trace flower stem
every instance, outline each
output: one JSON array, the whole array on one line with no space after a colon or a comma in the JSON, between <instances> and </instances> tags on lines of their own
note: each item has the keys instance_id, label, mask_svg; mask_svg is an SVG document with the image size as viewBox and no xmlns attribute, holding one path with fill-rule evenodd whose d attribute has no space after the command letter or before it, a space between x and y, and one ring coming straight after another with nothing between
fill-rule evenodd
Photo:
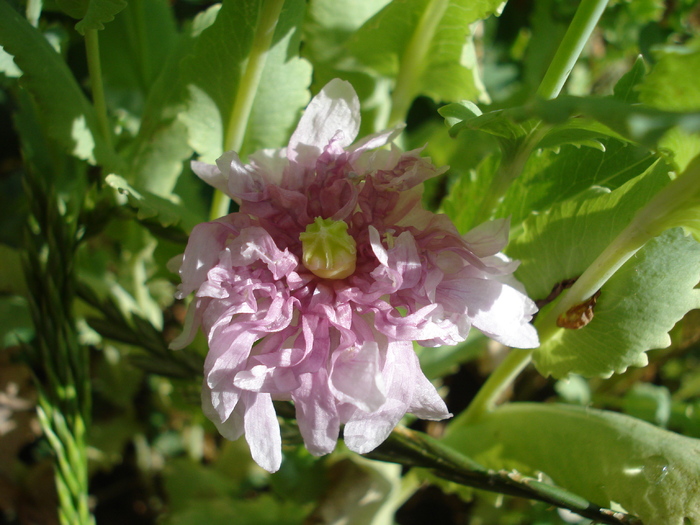
<instances>
[{"instance_id":1,"label":"flower stem","mask_svg":"<svg viewBox=\"0 0 700 525\"><path fill-rule=\"evenodd\" d=\"M231 112L224 133L223 145L225 151L234 150L240 154L256 94L279 17L285 0L266 0L263 4L253 39L252 47L237 89ZM217 190L215 193L210 214L212 220L227 214L230 203L230 197Z\"/></svg>"},{"instance_id":2,"label":"flower stem","mask_svg":"<svg viewBox=\"0 0 700 525\"><path fill-rule=\"evenodd\" d=\"M85 33L85 41L87 57L87 62L90 79L93 103L96 113L100 129L108 149L112 150L112 140L108 117L101 71L101 65L99 49L99 42L98 31L95 29L88 29Z\"/></svg>"},{"instance_id":3,"label":"flower stem","mask_svg":"<svg viewBox=\"0 0 700 525\"><path fill-rule=\"evenodd\" d=\"M492 410L503 393L531 361L533 350L513 349L488 378L466 410L450 424L458 426L468 425L475 422L486 413Z\"/></svg>"},{"instance_id":4,"label":"flower stem","mask_svg":"<svg viewBox=\"0 0 700 525\"><path fill-rule=\"evenodd\" d=\"M537 95L544 99L552 99L557 97L566 81L591 34L607 5L608 0L582 0L568 29L537 91Z\"/></svg>"},{"instance_id":5,"label":"flower stem","mask_svg":"<svg viewBox=\"0 0 700 525\"><path fill-rule=\"evenodd\" d=\"M425 65L425 60L438 25L444 15L449 3L448 0L431 0L425 10L410 40L400 63L400 68L396 80L395 87L392 93L392 105L387 127L391 127L404 121L416 93L416 85L418 78L422 75Z\"/></svg>"}]
</instances>

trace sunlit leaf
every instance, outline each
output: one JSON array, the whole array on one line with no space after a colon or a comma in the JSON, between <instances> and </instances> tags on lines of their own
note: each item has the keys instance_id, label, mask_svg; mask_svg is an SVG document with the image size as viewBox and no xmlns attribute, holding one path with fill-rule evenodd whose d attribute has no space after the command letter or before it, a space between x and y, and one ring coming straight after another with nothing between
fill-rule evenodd
<instances>
[{"instance_id":1,"label":"sunlit leaf","mask_svg":"<svg viewBox=\"0 0 700 525\"><path fill-rule=\"evenodd\" d=\"M184 63L185 83L189 97L188 109L179 116L188 129L190 144L203 160L211 162L223 153L225 131L228 125L239 90L249 88L239 84L250 52L258 18L266 2L248 0L240 2L228 2L223 5L212 25L201 32L191 54ZM304 3L298 0L285 3L275 30L271 49L266 59L261 81L257 90L244 141L244 148L279 147L285 143L298 120L301 110L309 99L308 88L311 70L309 64L296 56L299 43L298 26L303 15Z\"/></svg>"},{"instance_id":2,"label":"sunlit leaf","mask_svg":"<svg viewBox=\"0 0 700 525\"><path fill-rule=\"evenodd\" d=\"M116 160L110 152L99 132L95 112L65 62L37 29L33 27L4 0L0 0L0 45L13 56L16 64L23 72L22 85L34 95L48 124L49 134L71 154L81 159L115 168Z\"/></svg>"},{"instance_id":3,"label":"sunlit leaf","mask_svg":"<svg viewBox=\"0 0 700 525\"><path fill-rule=\"evenodd\" d=\"M650 524L682 525L700 520L700 502L696 496L700 491L700 441L675 434L629 416L582 407L525 403L512 403L502 407L473 424L466 426L459 425L459 419L452 424L444 441L461 452L492 468L514 468L532 473L543 472L557 484L599 505L609 508L616 504Z\"/></svg>"},{"instance_id":4,"label":"sunlit leaf","mask_svg":"<svg viewBox=\"0 0 700 525\"><path fill-rule=\"evenodd\" d=\"M402 79L410 78L412 86L396 85L394 89L407 89L410 93L410 98L420 95L427 95L435 100L452 101L464 99L488 99L478 74L472 40L471 24L498 11L502 4L501 0L403 0L390 3L362 27L347 44L351 54L377 74L395 80L401 73Z\"/></svg>"}]
</instances>

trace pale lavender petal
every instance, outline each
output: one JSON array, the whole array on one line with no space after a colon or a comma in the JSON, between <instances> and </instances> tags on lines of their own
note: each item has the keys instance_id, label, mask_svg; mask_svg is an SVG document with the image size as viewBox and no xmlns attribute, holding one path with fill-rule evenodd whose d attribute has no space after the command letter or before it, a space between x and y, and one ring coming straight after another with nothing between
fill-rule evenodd
<instances>
[{"instance_id":1,"label":"pale lavender petal","mask_svg":"<svg viewBox=\"0 0 700 525\"><path fill-rule=\"evenodd\" d=\"M342 351L336 350L332 357L332 365L329 381L330 390L339 401L352 404L367 412L372 412L376 410L386 401L383 377L379 367L379 352L378 345L374 342L365 342L361 347L352 347Z\"/></svg>"},{"instance_id":2,"label":"pale lavender petal","mask_svg":"<svg viewBox=\"0 0 700 525\"><path fill-rule=\"evenodd\" d=\"M510 227L510 219L497 219L492 221L488 221L476 227L464 235L463 238L469 245L470 250L479 257L485 257L497 254L506 246Z\"/></svg>"},{"instance_id":3,"label":"pale lavender petal","mask_svg":"<svg viewBox=\"0 0 700 525\"><path fill-rule=\"evenodd\" d=\"M198 177L208 184L221 191L224 193L228 194L228 178L217 166L198 161L191 161L191 169Z\"/></svg>"},{"instance_id":4,"label":"pale lavender petal","mask_svg":"<svg viewBox=\"0 0 700 525\"><path fill-rule=\"evenodd\" d=\"M280 468L282 459L281 450L281 437L280 428L270 394L260 394L247 392L242 395L242 401L245 406L244 424L246 439L249 445L252 457L261 467L270 472L276 472Z\"/></svg>"},{"instance_id":5,"label":"pale lavender petal","mask_svg":"<svg viewBox=\"0 0 700 525\"><path fill-rule=\"evenodd\" d=\"M470 311L469 315L474 326L490 337L507 346L518 348L534 348L540 345L536 329L529 323L537 309L532 300L515 289L494 280L469 279L465 286L464 293Z\"/></svg>"},{"instance_id":6,"label":"pale lavender petal","mask_svg":"<svg viewBox=\"0 0 700 525\"><path fill-rule=\"evenodd\" d=\"M322 368L315 373L300 376L301 386L291 393L296 407L298 425L307 449L314 455L318 456L330 453L335 447L339 432L340 423L335 400L328 387L329 383L326 370Z\"/></svg>"},{"instance_id":7,"label":"pale lavender petal","mask_svg":"<svg viewBox=\"0 0 700 525\"><path fill-rule=\"evenodd\" d=\"M338 137L338 144L342 147L350 145L358 134L360 122L360 109L359 100L352 86L347 82L335 78L325 86L311 101L290 140L287 152L289 160L304 166L312 167L323 150L334 137ZM342 136L337 135L338 131L342 131Z\"/></svg>"}]
</instances>

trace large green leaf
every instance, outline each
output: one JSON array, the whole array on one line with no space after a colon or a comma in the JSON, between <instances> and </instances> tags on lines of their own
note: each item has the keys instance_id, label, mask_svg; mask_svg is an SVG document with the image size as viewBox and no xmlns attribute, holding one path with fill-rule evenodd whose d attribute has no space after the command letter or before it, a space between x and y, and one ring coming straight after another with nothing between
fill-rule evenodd
<instances>
[{"instance_id":1,"label":"large green leaf","mask_svg":"<svg viewBox=\"0 0 700 525\"><path fill-rule=\"evenodd\" d=\"M356 91L361 102L361 127L359 135L364 136L384 129L390 104L387 82L366 69L348 50L347 42L366 21L388 4L390 0L311 0L308 5L303 27L304 32L302 54L313 65L313 82L311 87L312 93L316 93L327 83L336 77L350 82Z\"/></svg>"},{"instance_id":2,"label":"large green leaf","mask_svg":"<svg viewBox=\"0 0 700 525\"><path fill-rule=\"evenodd\" d=\"M198 152L203 160L211 162L223 153L224 131L230 119L239 90L251 88L240 82L252 44L257 22L266 3L259 0L225 2L212 25L201 32L191 54L184 64L185 82L189 95L187 110L179 116L188 129L190 145ZM278 20L270 50L267 56L260 84L256 88L256 94L244 141L244 148L279 147L285 143L299 118L300 111L308 100L311 71L309 64L296 56L299 45L298 27L303 16L304 4L301 0L291 0L286 2Z\"/></svg>"},{"instance_id":3,"label":"large green leaf","mask_svg":"<svg viewBox=\"0 0 700 525\"><path fill-rule=\"evenodd\" d=\"M182 170L184 161L191 156L192 150L187 143L187 129L177 116L185 108L186 92L180 80L182 59L191 48L194 39L190 34L176 35L171 9L161 0L151 0L142 4L130 6L104 32L106 48L102 55L109 64L105 68L105 78L109 81L107 94L116 102L120 102L132 120L137 121L138 133L129 151L127 170L124 175L137 186L161 196L170 195ZM144 17L147 21L147 29L144 43L129 29L138 17ZM205 18L210 12L204 12L200 18Z\"/></svg>"},{"instance_id":4,"label":"large green leaf","mask_svg":"<svg viewBox=\"0 0 700 525\"><path fill-rule=\"evenodd\" d=\"M605 188L597 187L552 207L544 212L530 217L523 223L523 234L512 240L507 249L508 255L522 262L515 275L526 287L529 295L535 299L545 299L556 283L576 277L583 272L631 220L636 212L670 181L667 167L660 161L641 175L636 177L611 192Z\"/></svg>"},{"instance_id":5,"label":"large green leaf","mask_svg":"<svg viewBox=\"0 0 700 525\"><path fill-rule=\"evenodd\" d=\"M560 329L536 350L534 356L536 365L543 374L561 377L571 373L607 376L615 372L622 372L629 366L642 366L646 364L646 350L668 346L670 342L667 333L687 311L700 306L700 292L694 289L700 278L700 245L677 228L651 241L621 268L603 287L595 309L593 321L579 330ZM667 168L659 162L644 174L610 193L601 191L596 194L569 200L541 215L532 217L524 224L524 233L510 245L509 254L523 262L516 274L533 298L544 299L559 282L579 276L627 225L638 210L668 182Z\"/></svg>"},{"instance_id":6,"label":"large green leaf","mask_svg":"<svg viewBox=\"0 0 700 525\"><path fill-rule=\"evenodd\" d=\"M477 73L470 25L497 12L503 2L496 0L397 0L389 4L363 26L348 43L351 54L377 74L395 80L400 74L402 79L410 79L410 86L396 86L410 91L409 100L418 95L426 95L436 100L453 101L463 99L488 99Z\"/></svg>"},{"instance_id":7,"label":"large green leaf","mask_svg":"<svg viewBox=\"0 0 700 525\"><path fill-rule=\"evenodd\" d=\"M51 137L64 147L70 154L94 164L98 163L111 169L115 169L116 160L110 151L100 133L93 107L87 99L66 64L38 30L32 26L4 0L0 0L0 45L14 57L14 61L23 73L21 84L32 93L41 109Z\"/></svg>"},{"instance_id":8,"label":"large green leaf","mask_svg":"<svg viewBox=\"0 0 700 525\"><path fill-rule=\"evenodd\" d=\"M166 0L145 0L129 4L99 35L103 77L108 104L126 113L137 122L141 113L145 99L154 87L154 83L167 63L169 54L176 48L178 35L172 8ZM123 126L128 127L131 123L126 121ZM170 90L175 86L171 83Z\"/></svg>"},{"instance_id":9,"label":"large green leaf","mask_svg":"<svg viewBox=\"0 0 700 525\"><path fill-rule=\"evenodd\" d=\"M680 229L671 230L651 241L615 273L603 287L594 309L595 315L591 322L579 330L562 329L535 351L534 358L538 370L545 375L564 376L572 372L587 376L606 375L623 372L628 366L643 366L647 364L646 350L668 347L671 342L668 332L690 310L700 307L700 290L694 288L700 280L700 245Z\"/></svg>"},{"instance_id":10,"label":"large green leaf","mask_svg":"<svg viewBox=\"0 0 700 525\"><path fill-rule=\"evenodd\" d=\"M646 524L682 525L700 522L700 441L675 434L629 416L582 407L523 403L513 403L502 407L473 424L466 426L456 421L449 426L445 443L491 468L513 468L530 473L543 472L557 484L597 504L608 508L616 504L639 517Z\"/></svg>"},{"instance_id":11,"label":"large green leaf","mask_svg":"<svg viewBox=\"0 0 700 525\"><path fill-rule=\"evenodd\" d=\"M130 185L122 177L112 174L106 177L106 182L120 194L125 196L128 206L136 212L136 218L157 235L176 242L185 243L190 230L199 222L199 218L182 205L152 193L146 190L137 190Z\"/></svg>"}]
</instances>

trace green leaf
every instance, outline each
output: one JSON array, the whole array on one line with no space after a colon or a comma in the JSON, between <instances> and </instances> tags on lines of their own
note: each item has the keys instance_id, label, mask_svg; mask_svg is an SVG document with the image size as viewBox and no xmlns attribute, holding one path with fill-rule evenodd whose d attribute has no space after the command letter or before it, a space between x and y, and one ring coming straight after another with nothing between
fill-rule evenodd
<instances>
[{"instance_id":1,"label":"green leaf","mask_svg":"<svg viewBox=\"0 0 700 525\"><path fill-rule=\"evenodd\" d=\"M615 413L581 407L524 403L510 403L485 416L475 424L459 427L459 419L450 425L444 443L492 468L499 469L515 468L529 472L543 472L559 485L601 506L609 508L615 503L650 524L681 525L698 522L700 518L700 442L659 428L631 417Z\"/></svg>"},{"instance_id":2,"label":"green leaf","mask_svg":"<svg viewBox=\"0 0 700 525\"><path fill-rule=\"evenodd\" d=\"M638 383L626 393L623 402L623 409L625 413L664 428L667 426L671 415L672 405L671 395L667 387L646 383Z\"/></svg>"},{"instance_id":3,"label":"green leaf","mask_svg":"<svg viewBox=\"0 0 700 525\"><path fill-rule=\"evenodd\" d=\"M303 27L303 42L302 55L313 65L313 82L311 87L312 93L318 93L322 87L334 78L340 78L350 82L358 94L361 112L361 128L358 136L365 136L385 129L390 103L387 83L366 68L348 52L347 42L366 21L388 4L390 0L311 0L308 4Z\"/></svg>"},{"instance_id":4,"label":"green leaf","mask_svg":"<svg viewBox=\"0 0 700 525\"><path fill-rule=\"evenodd\" d=\"M8 54L0 45L0 72L4 75L9 78L18 78L22 76L22 71L17 66L14 61L12 55Z\"/></svg>"},{"instance_id":5,"label":"green leaf","mask_svg":"<svg viewBox=\"0 0 700 525\"><path fill-rule=\"evenodd\" d=\"M631 69L624 75L620 79L614 87L614 97L624 102L631 103L637 103L639 100L639 86L646 76L646 66L640 54Z\"/></svg>"},{"instance_id":6,"label":"green leaf","mask_svg":"<svg viewBox=\"0 0 700 525\"><path fill-rule=\"evenodd\" d=\"M512 115L518 118L536 117L553 124L561 123L577 115L583 115L601 123L628 140L653 148L670 129L676 126L688 133L700 133L700 111L686 112L666 111L638 104L629 104L611 97L583 97L561 96L556 99L544 101L540 100L528 107L512 109Z\"/></svg>"},{"instance_id":7,"label":"green leaf","mask_svg":"<svg viewBox=\"0 0 700 525\"><path fill-rule=\"evenodd\" d=\"M212 162L223 152L224 131L230 119L239 90L249 89L251 86L241 86L240 82L247 59L251 51L257 20L265 4L259 0L225 2L212 25L202 31L183 67L186 74L184 82L189 94L189 103L186 111L180 115L181 121L187 126L190 144L204 161ZM307 102L311 71L309 64L296 56L299 45L298 27L303 16L304 4L301 0L293 0L285 3L276 27L271 48L266 59L261 81L257 90L242 149L283 146L298 121L300 111Z\"/></svg>"},{"instance_id":8,"label":"green leaf","mask_svg":"<svg viewBox=\"0 0 700 525\"><path fill-rule=\"evenodd\" d=\"M33 94L47 123L50 135L71 154L93 164L97 163L114 169L117 162L99 132L95 112L66 64L38 30L32 26L3 0L0 0L0 43L8 53L14 56L14 61L23 72L22 85Z\"/></svg>"},{"instance_id":9,"label":"green leaf","mask_svg":"<svg viewBox=\"0 0 700 525\"><path fill-rule=\"evenodd\" d=\"M268 54L260 83L257 90L242 150L248 153L264 148L281 147L287 144L289 137L297 125L302 109L308 102L310 97L308 88L311 82L312 68L306 60L298 57L301 34L299 28L304 18L304 1L287 1L280 16L273 39L273 46Z\"/></svg>"},{"instance_id":10,"label":"green leaf","mask_svg":"<svg viewBox=\"0 0 700 525\"><path fill-rule=\"evenodd\" d=\"M668 333L688 311L700 307L700 290L694 289L700 279L700 245L679 228L669 231L651 241L615 273L603 287L594 310L595 316L589 324L578 330L562 330L534 352L534 359L538 370L545 375L560 377L572 372L587 376L604 375L623 372L628 366L644 366L648 363L645 351L656 348L666 348L671 342Z\"/></svg>"},{"instance_id":11,"label":"green leaf","mask_svg":"<svg viewBox=\"0 0 700 525\"><path fill-rule=\"evenodd\" d=\"M454 101L464 99L489 100L478 75L470 25L497 12L502 4L501 0L403 0L392 2L368 21L348 42L349 51L358 60L377 74L398 81L396 89L406 89L408 94L405 98L409 102L418 95L426 95L437 101ZM409 86L401 85L405 80Z\"/></svg>"},{"instance_id":12,"label":"green leaf","mask_svg":"<svg viewBox=\"0 0 700 525\"><path fill-rule=\"evenodd\" d=\"M142 221L155 235L161 235L170 240L182 242L186 242L189 231L199 222L199 218L184 207L172 201L144 190L142 191L137 190L130 185L121 177L111 174L106 177L106 182L121 194L126 196L128 204L136 213L137 220Z\"/></svg>"},{"instance_id":13,"label":"green leaf","mask_svg":"<svg viewBox=\"0 0 700 525\"><path fill-rule=\"evenodd\" d=\"M176 116L185 109L186 92L180 79L183 58L191 49L194 40L191 34L176 35L172 9L162 0L152 0L131 5L103 32L105 45L102 54L105 61L105 77L108 97L124 109L139 129L132 146L128 151L128 164L124 176L138 187L161 196L170 196L183 169L183 162L192 155L192 149L187 143L187 128ZM146 26L145 35L137 35L130 29L140 17L145 19ZM200 18L205 18L209 12L205 11Z\"/></svg>"},{"instance_id":14,"label":"green leaf","mask_svg":"<svg viewBox=\"0 0 700 525\"><path fill-rule=\"evenodd\" d=\"M657 50L654 55L656 62L652 70L638 87L640 102L661 110L679 112L700 111L700 90L695 72L700 68L700 41L695 40L685 46L667 47ZM694 157L700 153L700 136L681 129L673 129L661 139L659 146L672 152L674 161L679 171L683 171Z\"/></svg>"},{"instance_id":15,"label":"green leaf","mask_svg":"<svg viewBox=\"0 0 700 525\"><path fill-rule=\"evenodd\" d=\"M440 108L438 112L446 119L446 123L450 129L450 135L454 137L464 130L480 130L495 136L513 141L522 137L529 131L524 125L513 122L507 113L501 110L497 110L482 114L481 110L473 103L466 101L465 102L453 103Z\"/></svg>"},{"instance_id":16,"label":"green leaf","mask_svg":"<svg viewBox=\"0 0 700 525\"><path fill-rule=\"evenodd\" d=\"M654 157L645 149L611 139L604 139L600 141L605 151L594 148L578 148L572 145L562 145L558 150L550 149L534 152L529 158L521 175L512 183L495 215L505 217L510 216L514 225L526 219L533 212L544 212L555 205L582 194L595 186L601 186L613 190L642 173L653 163Z\"/></svg>"},{"instance_id":17,"label":"green leaf","mask_svg":"<svg viewBox=\"0 0 700 525\"><path fill-rule=\"evenodd\" d=\"M127 6L126 0L89 0L86 11L82 19L76 24L75 29L80 33L84 35L87 30L100 30L104 29L104 24L112 21L116 15Z\"/></svg>"},{"instance_id":18,"label":"green leaf","mask_svg":"<svg viewBox=\"0 0 700 525\"><path fill-rule=\"evenodd\" d=\"M606 283L594 308L595 316L590 324L578 330L560 329L533 353L536 365L542 374L562 377L570 373L607 376L624 370L629 366L642 366L646 364L645 352L650 349L664 347L670 343L667 333L686 312L698 306L698 291L693 289L700 278L700 246L677 228L650 242L631 259ZM629 223L638 210L668 183L668 169L660 162L644 174L610 193L601 189L565 202L540 215L531 217L524 225L524 233L511 244L508 254L523 262L516 275L525 285L532 298L545 299L556 284L578 277Z\"/></svg>"},{"instance_id":19,"label":"green leaf","mask_svg":"<svg viewBox=\"0 0 700 525\"><path fill-rule=\"evenodd\" d=\"M5 348L28 342L34 337L34 327L28 303L25 298L18 296L6 296L2 295L0 298L0 348ZM19 277L18 273L15 278Z\"/></svg>"}]
</instances>

